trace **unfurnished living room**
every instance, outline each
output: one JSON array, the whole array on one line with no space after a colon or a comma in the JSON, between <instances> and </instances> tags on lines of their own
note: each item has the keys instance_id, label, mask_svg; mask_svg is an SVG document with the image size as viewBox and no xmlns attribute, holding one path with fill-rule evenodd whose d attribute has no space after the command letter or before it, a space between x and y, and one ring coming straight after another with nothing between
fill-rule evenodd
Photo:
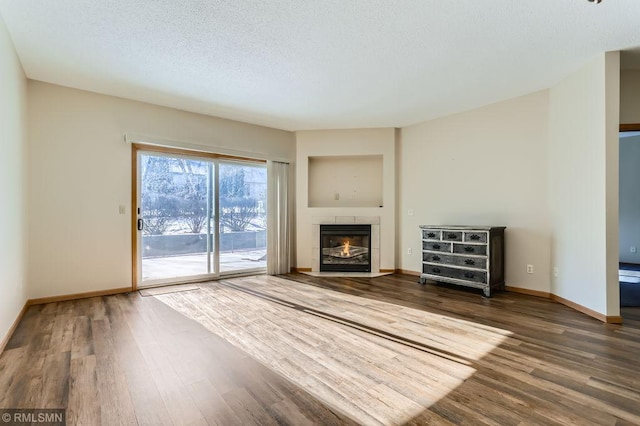
<instances>
[{"instance_id":1,"label":"unfurnished living room","mask_svg":"<svg viewBox=\"0 0 640 426\"><path fill-rule=\"evenodd\" d=\"M636 0L406 0L186 1L165 0L0 0L0 424L95 425L269 424L370 425L640 425L640 119L640 2Z\"/></svg>"}]
</instances>

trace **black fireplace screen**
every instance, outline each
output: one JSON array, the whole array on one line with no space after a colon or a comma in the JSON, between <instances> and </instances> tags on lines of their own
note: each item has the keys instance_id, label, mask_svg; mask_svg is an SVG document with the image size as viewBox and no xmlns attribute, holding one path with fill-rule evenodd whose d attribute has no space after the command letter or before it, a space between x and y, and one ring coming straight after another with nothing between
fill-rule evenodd
<instances>
[{"instance_id":1,"label":"black fireplace screen","mask_svg":"<svg viewBox=\"0 0 640 426\"><path fill-rule=\"evenodd\" d=\"M351 225L320 225L320 244L321 250L320 271L363 272L371 272L371 259L370 255L371 247L371 225Z\"/></svg>"}]
</instances>

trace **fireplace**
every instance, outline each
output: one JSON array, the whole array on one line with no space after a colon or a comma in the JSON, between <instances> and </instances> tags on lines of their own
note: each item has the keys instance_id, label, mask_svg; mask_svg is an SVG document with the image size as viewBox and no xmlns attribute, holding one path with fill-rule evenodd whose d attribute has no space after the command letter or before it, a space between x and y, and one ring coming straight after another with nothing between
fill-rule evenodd
<instances>
[{"instance_id":1,"label":"fireplace","mask_svg":"<svg viewBox=\"0 0 640 426\"><path fill-rule=\"evenodd\" d=\"M320 271L359 272L371 272L371 224L332 224L330 225L320 225Z\"/></svg>"}]
</instances>

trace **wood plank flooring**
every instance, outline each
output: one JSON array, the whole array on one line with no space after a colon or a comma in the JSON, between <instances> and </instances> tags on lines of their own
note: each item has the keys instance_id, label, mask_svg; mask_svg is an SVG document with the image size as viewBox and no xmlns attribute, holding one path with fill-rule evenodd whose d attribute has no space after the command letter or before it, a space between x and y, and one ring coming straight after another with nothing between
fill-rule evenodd
<instances>
[{"instance_id":1,"label":"wood plank flooring","mask_svg":"<svg viewBox=\"0 0 640 426\"><path fill-rule=\"evenodd\" d=\"M395 275L373 278L319 278L290 273L287 277L257 276L199 284L197 290L142 297L137 293L31 306L0 358L0 408L66 408L68 424L486 424L499 425L544 424L615 425L640 424L640 308L623 309L624 325L607 325L557 303L530 296L502 292L487 300L476 291L452 287L417 284L414 276Z\"/></svg>"},{"instance_id":2,"label":"wood plank flooring","mask_svg":"<svg viewBox=\"0 0 640 426\"><path fill-rule=\"evenodd\" d=\"M188 319L152 297L142 297L135 293L128 295L119 295L34 306L30 308L0 358L0 408L66 408L68 425L163 425L202 424L239 425L262 424L356 424L351 420L265 367L194 321Z\"/></svg>"}]
</instances>

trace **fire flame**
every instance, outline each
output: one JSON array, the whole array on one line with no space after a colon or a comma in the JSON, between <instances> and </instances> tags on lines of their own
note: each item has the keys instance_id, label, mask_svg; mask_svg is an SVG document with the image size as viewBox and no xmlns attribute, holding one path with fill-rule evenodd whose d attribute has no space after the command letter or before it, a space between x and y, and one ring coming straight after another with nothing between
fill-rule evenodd
<instances>
[{"instance_id":1,"label":"fire flame","mask_svg":"<svg viewBox=\"0 0 640 426\"><path fill-rule=\"evenodd\" d=\"M341 254L343 256L348 256L350 255L349 248L350 245L348 240L345 240Z\"/></svg>"}]
</instances>

